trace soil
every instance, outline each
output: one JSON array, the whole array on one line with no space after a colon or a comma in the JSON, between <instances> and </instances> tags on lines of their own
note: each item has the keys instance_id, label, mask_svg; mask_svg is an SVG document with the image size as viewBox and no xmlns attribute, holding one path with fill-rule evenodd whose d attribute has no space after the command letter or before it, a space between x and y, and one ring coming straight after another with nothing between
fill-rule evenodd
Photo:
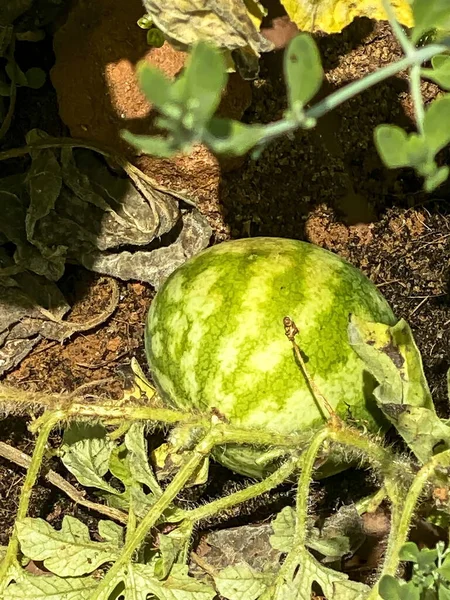
<instances>
[{"instance_id":1,"label":"soil","mask_svg":"<svg viewBox=\"0 0 450 600\"><path fill-rule=\"evenodd\" d=\"M215 242L238 237L269 235L308 240L336 252L364 271L382 291L398 315L410 323L423 358L425 372L440 416L449 416L446 375L450 365L450 186L448 182L430 196L422 192L421 183L409 170L389 171L383 167L373 144L373 129L380 123L393 123L412 129L412 110L405 73L350 100L321 121L316 128L274 142L257 161L247 157L238 169L221 171L217 165L201 185L189 181L196 160L188 168L147 166L147 171L161 183L176 190L189 190L213 228ZM136 282L120 284L120 304L112 317L94 331L74 336L63 344L42 341L22 363L5 377L3 382L28 390L71 392L81 385L107 379L93 391L118 398L123 385L123 370L134 356L144 365L143 344L144 318L154 293L149 286ZM317 36L327 78L320 95L325 95L399 57L401 52L387 25L360 19L339 35ZM66 134L66 126L60 121L54 88L48 82L42 90L20 89L14 123L2 147L22 146L25 132L37 125L55 135ZM286 106L280 51L262 57L260 78L251 84L253 101L242 119L247 122L267 122L280 118ZM59 283L73 306L69 319L84 319L105 300L99 277L72 265ZM10 534L23 475L22 471L0 458L0 521L0 544L5 544ZM43 482L34 491L31 516L44 516L54 523L67 511L88 521L90 517L84 509L75 506ZM0 438L30 454L33 443L23 418L9 416L2 421ZM362 488L361 478L337 477L325 493L327 506L337 506L351 498L354 491ZM222 483L207 493L213 496L222 492L225 486L242 485L242 480L217 467ZM55 60L47 40L36 45L41 66L48 69ZM435 85L424 82L422 91L428 103L440 92ZM264 516L260 505L250 507L246 513ZM30 54L18 45L24 62L30 61ZM450 152L442 151L440 161L450 163ZM283 34L292 35L292 27L280 27ZM281 497L292 498L289 490L281 490ZM7 165L0 163L2 176ZM140 158L142 169L148 159ZM120 80L120 68L113 73ZM78 93L71 88L72 99Z\"/></svg>"}]
</instances>

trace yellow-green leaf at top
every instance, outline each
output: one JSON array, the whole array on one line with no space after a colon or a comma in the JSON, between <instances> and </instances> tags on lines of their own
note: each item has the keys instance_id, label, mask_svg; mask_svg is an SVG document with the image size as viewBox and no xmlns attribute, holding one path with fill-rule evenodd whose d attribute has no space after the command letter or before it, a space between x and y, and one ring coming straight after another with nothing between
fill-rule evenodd
<instances>
[{"instance_id":1,"label":"yellow-green leaf at top","mask_svg":"<svg viewBox=\"0 0 450 600\"><path fill-rule=\"evenodd\" d=\"M301 31L322 31L328 33L340 32L357 17L365 17L377 20L388 20L381 0L328 0L281 0L291 20L298 26ZM411 4L408 0L391 0L391 4L398 20L402 24L409 27L413 27L413 18Z\"/></svg>"}]
</instances>

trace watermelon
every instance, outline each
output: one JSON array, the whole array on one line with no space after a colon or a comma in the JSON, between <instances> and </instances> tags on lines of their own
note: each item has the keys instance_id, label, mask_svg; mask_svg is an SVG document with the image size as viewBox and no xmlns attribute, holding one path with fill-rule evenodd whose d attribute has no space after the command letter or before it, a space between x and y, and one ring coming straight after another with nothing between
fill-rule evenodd
<instances>
[{"instance_id":1,"label":"watermelon","mask_svg":"<svg viewBox=\"0 0 450 600\"><path fill-rule=\"evenodd\" d=\"M261 237L225 242L207 249L189 260L169 276L154 298L148 314L145 337L146 353L153 378L161 396L170 406L210 414L214 408L234 425L284 434L314 430L323 425L327 416L326 410L318 406L296 361L291 344L285 334L283 319L288 315L300 329L297 340L305 360L308 372L321 392L340 416L356 421L375 432L383 428L384 422L373 397L374 381L349 343L347 333L349 314L353 313L367 320L394 326L396 320L390 306L372 282L357 269L336 255L312 244L295 240ZM238 473L259 478L273 469L273 451L255 446L228 445L215 451L216 459Z\"/></svg>"}]
</instances>

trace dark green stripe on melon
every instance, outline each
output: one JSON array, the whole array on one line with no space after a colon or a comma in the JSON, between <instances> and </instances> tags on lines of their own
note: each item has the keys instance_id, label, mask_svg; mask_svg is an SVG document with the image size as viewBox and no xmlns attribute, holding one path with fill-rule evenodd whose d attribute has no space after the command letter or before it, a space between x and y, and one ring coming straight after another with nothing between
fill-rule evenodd
<instances>
[{"instance_id":1,"label":"dark green stripe on melon","mask_svg":"<svg viewBox=\"0 0 450 600\"><path fill-rule=\"evenodd\" d=\"M394 324L395 318L389 306L377 289L362 273L332 253L307 243L274 238L255 238L224 243L202 252L173 273L159 291L150 309L146 329L146 348L150 366L160 392L172 405L206 411L216 408L234 424L285 433L316 427L324 422L324 415L316 404L294 358L291 345L284 335L283 318L289 315L301 330L297 340L307 360L308 371L323 394L339 413L361 420L373 431L380 427L380 421L371 398L371 385L362 363L349 345L347 339L348 314L353 313L372 321ZM231 466L225 453L220 459L240 472L251 473L247 463L257 456L252 450L240 468L234 457Z\"/></svg>"}]
</instances>

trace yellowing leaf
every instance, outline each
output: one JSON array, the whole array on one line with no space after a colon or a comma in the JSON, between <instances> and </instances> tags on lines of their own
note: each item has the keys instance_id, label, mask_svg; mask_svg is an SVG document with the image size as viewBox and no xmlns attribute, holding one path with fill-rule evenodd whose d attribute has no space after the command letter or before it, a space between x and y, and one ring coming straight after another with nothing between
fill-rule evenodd
<instances>
[{"instance_id":1,"label":"yellowing leaf","mask_svg":"<svg viewBox=\"0 0 450 600\"><path fill-rule=\"evenodd\" d=\"M328 33L336 33L341 31L357 17L366 17L377 20L384 20L388 19L381 0L281 0L291 20L298 26L300 30L313 32L318 30ZM399 22L408 27L413 27L412 9L409 0L391 0L392 7Z\"/></svg>"},{"instance_id":2,"label":"yellowing leaf","mask_svg":"<svg viewBox=\"0 0 450 600\"><path fill-rule=\"evenodd\" d=\"M267 11L261 4L258 0L244 0L244 4L246 8L250 18L257 29L259 30L263 17L267 15Z\"/></svg>"},{"instance_id":3,"label":"yellowing leaf","mask_svg":"<svg viewBox=\"0 0 450 600\"><path fill-rule=\"evenodd\" d=\"M264 10L257 0L174 0L170 2L163 0L144 0L144 6L155 24L165 35L171 44L184 50L190 47L200 40L211 42L220 48L231 50L249 48L255 56L272 49L272 44L260 34L259 27L264 14Z\"/></svg>"}]
</instances>

